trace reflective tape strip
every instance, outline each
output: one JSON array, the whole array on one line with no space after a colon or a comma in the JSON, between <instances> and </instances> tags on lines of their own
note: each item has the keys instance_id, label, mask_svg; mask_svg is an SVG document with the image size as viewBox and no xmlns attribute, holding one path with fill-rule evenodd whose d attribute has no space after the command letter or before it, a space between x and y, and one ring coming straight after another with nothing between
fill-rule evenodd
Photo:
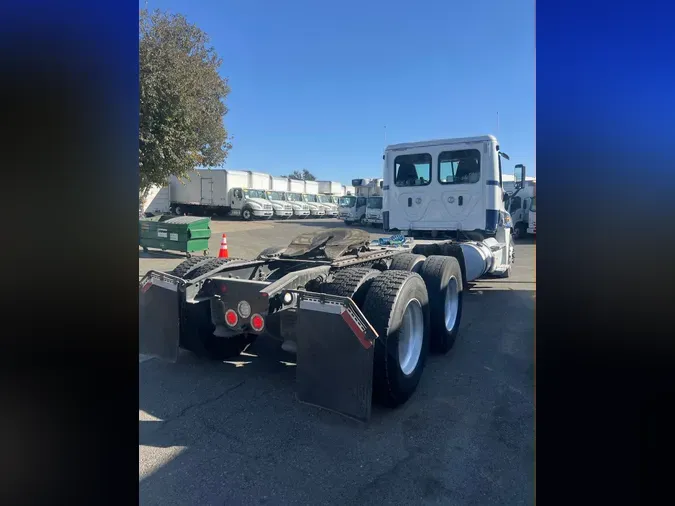
<instances>
[{"instance_id":1,"label":"reflective tape strip","mask_svg":"<svg viewBox=\"0 0 675 506\"><path fill-rule=\"evenodd\" d=\"M360 328L355 320L349 311L345 310L341 315L343 319L347 324L365 349L369 349L373 344L366 338L365 332Z\"/></svg>"}]
</instances>

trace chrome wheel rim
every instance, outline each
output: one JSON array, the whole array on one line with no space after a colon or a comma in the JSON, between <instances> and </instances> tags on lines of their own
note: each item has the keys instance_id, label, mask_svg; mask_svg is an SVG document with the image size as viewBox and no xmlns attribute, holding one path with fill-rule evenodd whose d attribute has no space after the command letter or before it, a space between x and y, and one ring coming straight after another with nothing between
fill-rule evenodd
<instances>
[{"instance_id":1,"label":"chrome wheel rim","mask_svg":"<svg viewBox=\"0 0 675 506\"><path fill-rule=\"evenodd\" d=\"M457 319L459 303L459 291L457 279L453 276L449 281L445 293L445 310L444 312L446 329L449 333L454 327Z\"/></svg>"},{"instance_id":2,"label":"chrome wheel rim","mask_svg":"<svg viewBox=\"0 0 675 506\"><path fill-rule=\"evenodd\" d=\"M404 375L408 376L413 373L419 361L422 349L424 333L424 318L422 308L420 302L416 299L411 299L406 306L398 336L398 343L399 365Z\"/></svg>"}]
</instances>

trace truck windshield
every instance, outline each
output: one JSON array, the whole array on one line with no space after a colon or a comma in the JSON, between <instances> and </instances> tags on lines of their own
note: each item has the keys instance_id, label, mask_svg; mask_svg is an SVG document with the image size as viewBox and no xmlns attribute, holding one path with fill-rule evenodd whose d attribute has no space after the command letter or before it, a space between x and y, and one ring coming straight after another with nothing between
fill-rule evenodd
<instances>
[{"instance_id":1,"label":"truck windshield","mask_svg":"<svg viewBox=\"0 0 675 506\"><path fill-rule=\"evenodd\" d=\"M272 200L279 201L283 200L283 194L282 192L274 191L268 191L266 192L268 200Z\"/></svg>"},{"instance_id":2,"label":"truck windshield","mask_svg":"<svg viewBox=\"0 0 675 506\"><path fill-rule=\"evenodd\" d=\"M317 196L312 194L303 194L303 199L305 202L309 202L316 203L317 201Z\"/></svg>"},{"instance_id":3,"label":"truck windshield","mask_svg":"<svg viewBox=\"0 0 675 506\"><path fill-rule=\"evenodd\" d=\"M343 207L350 207L348 208L354 207L354 206L356 202L356 197L352 196L348 196L344 197L339 198L339 205Z\"/></svg>"},{"instance_id":4,"label":"truck windshield","mask_svg":"<svg viewBox=\"0 0 675 506\"><path fill-rule=\"evenodd\" d=\"M297 193L285 193L284 196L285 196L285 200L290 201L298 202L302 202L302 198L301 194Z\"/></svg>"},{"instance_id":5,"label":"truck windshield","mask_svg":"<svg viewBox=\"0 0 675 506\"><path fill-rule=\"evenodd\" d=\"M367 203L367 208L372 209L382 209L382 197L369 197Z\"/></svg>"},{"instance_id":6,"label":"truck windshield","mask_svg":"<svg viewBox=\"0 0 675 506\"><path fill-rule=\"evenodd\" d=\"M530 212L536 212L536 197L532 197L531 202L530 208Z\"/></svg>"},{"instance_id":7,"label":"truck windshield","mask_svg":"<svg viewBox=\"0 0 675 506\"><path fill-rule=\"evenodd\" d=\"M319 202L322 203L331 203L331 199L330 196L326 195L319 195L318 198Z\"/></svg>"},{"instance_id":8,"label":"truck windshield","mask_svg":"<svg viewBox=\"0 0 675 506\"><path fill-rule=\"evenodd\" d=\"M338 197L334 196L333 197L332 195L331 200L332 203L337 205L338 203Z\"/></svg>"},{"instance_id":9,"label":"truck windshield","mask_svg":"<svg viewBox=\"0 0 675 506\"><path fill-rule=\"evenodd\" d=\"M263 190L248 189L243 191L246 198L259 198L264 199L266 198L265 193Z\"/></svg>"}]
</instances>

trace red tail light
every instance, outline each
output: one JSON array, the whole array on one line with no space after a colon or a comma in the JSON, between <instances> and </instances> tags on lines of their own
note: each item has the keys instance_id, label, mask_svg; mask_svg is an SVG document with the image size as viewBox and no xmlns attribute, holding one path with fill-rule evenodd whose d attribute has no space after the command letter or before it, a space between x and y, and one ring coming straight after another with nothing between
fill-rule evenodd
<instances>
[{"instance_id":1,"label":"red tail light","mask_svg":"<svg viewBox=\"0 0 675 506\"><path fill-rule=\"evenodd\" d=\"M264 320L262 316L258 314L254 314L251 318L251 326L256 332L260 332L264 327Z\"/></svg>"},{"instance_id":2,"label":"red tail light","mask_svg":"<svg viewBox=\"0 0 675 506\"><path fill-rule=\"evenodd\" d=\"M230 309L225 312L225 318L226 322L228 325L233 327L237 325L238 321L238 317L235 311L231 309Z\"/></svg>"}]
</instances>

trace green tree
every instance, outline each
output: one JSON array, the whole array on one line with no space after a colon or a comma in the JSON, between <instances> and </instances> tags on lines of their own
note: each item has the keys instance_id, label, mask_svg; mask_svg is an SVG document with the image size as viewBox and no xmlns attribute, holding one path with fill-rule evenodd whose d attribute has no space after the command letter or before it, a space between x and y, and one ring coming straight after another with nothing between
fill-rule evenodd
<instances>
[{"instance_id":1,"label":"green tree","mask_svg":"<svg viewBox=\"0 0 675 506\"><path fill-rule=\"evenodd\" d=\"M316 177L310 172L306 168L301 171L297 170L287 176L281 176L286 177L297 180L315 181Z\"/></svg>"},{"instance_id":2,"label":"green tree","mask_svg":"<svg viewBox=\"0 0 675 506\"><path fill-rule=\"evenodd\" d=\"M139 166L140 170L140 191L143 196L152 185L165 185L171 175L184 178L189 171L197 167L211 167L223 164L231 147L230 138L222 120L228 111L224 101L230 91L227 79L220 76L218 72L222 62L209 43L208 35L180 15L171 15L157 11L151 13L142 9L140 16L139 38L140 90Z\"/></svg>"}]
</instances>

